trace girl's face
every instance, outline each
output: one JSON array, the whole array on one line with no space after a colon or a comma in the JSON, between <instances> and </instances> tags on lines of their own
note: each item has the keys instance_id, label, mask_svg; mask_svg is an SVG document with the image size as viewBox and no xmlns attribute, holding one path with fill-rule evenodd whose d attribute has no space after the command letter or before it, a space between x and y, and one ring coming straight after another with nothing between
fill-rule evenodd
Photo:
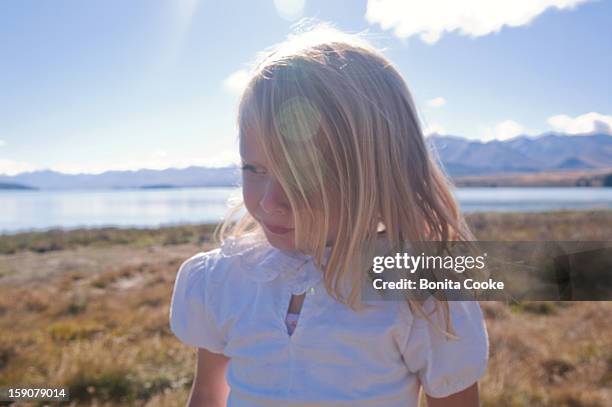
<instances>
[{"instance_id":1,"label":"girl's face","mask_svg":"<svg viewBox=\"0 0 612 407\"><path fill-rule=\"evenodd\" d=\"M293 222L293 214L287 197L279 182L268 169L265 154L255 137L247 133L240 136L240 151L242 162L242 177L243 183L242 187L243 197L246 208L250 214L262 227L269 243L280 250L295 251L295 232ZM327 243L333 242L337 233L337 224L338 216L333 216Z\"/></svg>"}]
</instances>

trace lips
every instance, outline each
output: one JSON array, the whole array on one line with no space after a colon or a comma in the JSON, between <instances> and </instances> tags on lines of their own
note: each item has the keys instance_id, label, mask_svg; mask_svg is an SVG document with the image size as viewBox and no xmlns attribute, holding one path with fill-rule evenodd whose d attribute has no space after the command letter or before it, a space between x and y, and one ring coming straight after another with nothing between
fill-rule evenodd
<instances>
[{"instance_id":1,"label":"lips","mask_svg":"<svg viewBox=\"0 0 612 407\"><path fill-rule=\"evenodd\" d=\"M279 234L280 235L285 234L293 230L293 228L288 228L267 224L269 223L262 222L266 229L271 232L275 234Z\"/></svg>"}]
</instances>

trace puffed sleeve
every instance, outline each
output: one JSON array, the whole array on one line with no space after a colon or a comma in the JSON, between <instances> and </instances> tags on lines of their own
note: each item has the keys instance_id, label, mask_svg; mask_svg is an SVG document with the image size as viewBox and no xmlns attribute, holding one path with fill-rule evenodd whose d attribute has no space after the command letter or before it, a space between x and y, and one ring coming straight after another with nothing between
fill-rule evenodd
<instances>
[{"instance_id":1,"label":"puffed sleeve","mask_svg":"<svg viewBox=\"0 0 612 407\"><path fill-rule=\"evenodd\" d=\"M424 319L413 317L402 354L404 361L411 372L417 374L426 394L435 398L442 398L466 389L482 377L485 372L488 360L489 341L485 323L479 303L475 301L449 301L449 308L454 333L459 339L448 338ZM440 312L436 312L429 315L434 323L441 324L442 329L446 326ZM425 311L429 313L433 310L434 300L430 299L424 305Z\"/></svg>"},{"instance_id":2,"label":"puffed sleeve","mask_svg":"<svg viewBox=\"0 0 612 407\"><path fill-rule=\"evenodd\" d=\"M206 349L215 353L223 353L225 342L223 336L216 327L213 310L209 303L210 293L210 284L207 284L213 263L210 259L209 253L198 253L182 263L177 273L170 306L170 327L172 332L184 343L190 346Z\"/></svg>"}]
</instances>

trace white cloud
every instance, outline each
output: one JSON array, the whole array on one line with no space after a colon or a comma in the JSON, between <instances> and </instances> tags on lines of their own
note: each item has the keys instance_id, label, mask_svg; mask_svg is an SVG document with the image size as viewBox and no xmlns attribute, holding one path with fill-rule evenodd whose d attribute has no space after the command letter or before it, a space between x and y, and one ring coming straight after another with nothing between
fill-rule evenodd
<instances>
[{"instance_id":1,"label":"white cloud","mask_svg":"<svg viewBox=\"0 0 612 407\"><path fill-rule=\"evenodd\" d=\"M24 172L33 171L38 169L37 167L29 163L25 162L20 162L12 160L6 159L0 159L0 175L15 175L19 173Z\"/></svg>"},{"instance_id":2,"label":"white cloud","mask_svg":"<svg viewBox=\"0 0 612 407\"><path fill-rule=\"evenodd\" d=\"M443 106L446 104L446 99L442 97L437 97L433 99L431 99L426 102L427 106L435 108Z\"/></svg>"},{"instance_id":3,"label":"white cloud","mask_svg":"<svg viewBox=\"0 0 612 407\"><path fill-rule=\"evenodd\" d=\"M223 88L231 93L237 94L241 93L247 84L250 78L250 76L247 70L242 69L234 72L230 75L223 81Z\"/></svg>"},{"instance_id":4,"label":"white cloud","mask_svg":"<svg viewBox=\"0 0 612 407\"><path fill-rule=\"evenodd\" d=\"M161 149L157 149L151 156L151 157L157 159L161 159L167 156L167 152Z\"/></svg>"},{"instance_id":5,"label":"white cloud","mask_svg":"<svg viewBox=\"0 0 612 407\"><path fill-rule=\"evenodd\" d=\"M492 127L481 127L481 135L480 139L484 141L499 140L507 140L515 137L521 135L527 134L528 132L523 126L515 121L511 120L506 120L499 123Z\"/></svg>"},{"instance_id":6,"label":"white cloud","mask_svg":"<svg viewBox=\"0 0 612 407\"><path fill-rule=\"evenodd\" d=\"M554 131L566 134L591 134L595 133L612 135L612 115L604 115L599 113L591 112L579 116L573 117L562 114L549 117L547 121ZM526 128L519 123L513 120L505 120L493 126L480 126L479 131L479 139L483 141L500 140L507 140L522 135L529 135L536 136L542 134L542 131L538 131Z\"/></svg>"},{"instance_id":7,"label":"white cloud","mask_svg":"<svg viewBox=\"0 0 612 407\"><path fill-rule=\"evenodd\" d=\"M102 163L95 164L95 163L84 164L80 163L65 163L55 164L48 167L44 167L36 166L26 162L21 162L5 159L0 159L0 175L14 175L25 172L47 169L67 174L78 174L82 173L93 174L99 174L108 171L124 171L144 169L148 169L161 170L169 168L185 168L191 166L216 167L222 167L230 165L238 165L240 158L238 152L233 150L223 150L217 153L212 157L205 158L197 157L187 157L173 158L162 150L157 150L147 156L125 161L118 165L110 165Z\"/></svg>"},{"instance_id":8,"label":"white cloud","mask_svg":"<svg viewBox=\"0 0 612 407\"><path fill-rule=\"evenodd\" d=\"M446 129L440 125L436 123L431 123L433 124L428 125L423 131L424 136L427 137L433 134L438 134L440 135L447 134Z\"/></svg>"},{"instance_id":9,"label":"white cloud","mask_svg":"<svg viewBox=\"0 0 612 407\"><path fill-rule=\"evenodd\" d=\"M0 147L2 147L6 145L6 142L4 140L0 140Z\"/></svg>"},{"instance_id":10,"label":"white cloud","mask_svg":"<svg viewBox=\"0 0 612 407\"><path fill-rule=\"evenodd\" d=\"M213 158L206 159L202 161L200 165L208 167L221 167L231 165L238 165L240 161L240 156L238 152L233 150L226 150L219 153Z\"/></svg>"},{"instance_id":11,"label":"white cloud","mask_svg":"<svg viewBox=\"0 0 612 407\"><path fill-rule=\"evenodd\" d=\"M424 42L432 44L438 41L445 32L451 32L457 30L460 34L475 37L484 36L501 30L503 26L514 27L526 25L549 8L566 9L571 9L590 0L474 0L457 1L453 0L405 1L396 0L369 0L365 17L370 24L378 23L384 29L393 28L396 36L403 38L419 35Z\"/></svg>"},{"instance_id":12,"label":"white cloud","mask_svg":"<svg viewBox=\"0 0 612 407\"><path fill-rule=\"evenodd\" d=\"M556 131L571 134L583 134L600 133L612 135L612 115L605 115L595 112L591 112L579 116L573 117L562 114L549 117L547 121L552 128Z\"/></svg>"},{"instance_id":13,"label":"white cloud","mask_svg":"<svg viewBox=\"0 0 612 407\"><path fill-rule=\"evenodd\" d=\"M523 126L516 122L512 120L505 120L497 125L495 128L495 134L497 139L502 140L506 140L515 137L519 135L524 134L525 130Z\"/></svg>"},{"instance_id":14,"label":"white cloud","mask_svg":"<svg viewBox=\"0 0 612 407\"><path fill-rule=\"evenodd\" d=\"M274 2L277 12L281 18L285 19L290 21L295 20L302 16L304 7L305 0L274 0Z\"/></svg>"},{"instance_id":15,"label":"white cloud","mask_svg":"<svg viewBox=\"0 0 612 407\"><path fill-rule=\"evenodd\" d=\"M239 163L239 154L234 151L222 151L218 153L213 157L204 158L190 157L173 158L161 150L157 150L148 157L143 157L125 161L120 165L90 164L59 164L51 166L51 170L71 174L83 173L98 174L111 170L122 171L145 169L161 170L169 168L185 168L191 166L216 167L221 167Z\"/></svg>"},{"instance_id":16,"label":"white cloud","mask_svg":"<svg viewBox=\"0 0 612 407\"><path fill-rule=\"evenodd\" d=\"M60 164L55 164L49 167L50 170L67 174L80 174L84 173L89 174L99 174L107 171L114 170L126 170L131 168L120 167L120 168L115 167L111 167L101 164L78 164L62 163Z\"/></svg>"}]
</instances>

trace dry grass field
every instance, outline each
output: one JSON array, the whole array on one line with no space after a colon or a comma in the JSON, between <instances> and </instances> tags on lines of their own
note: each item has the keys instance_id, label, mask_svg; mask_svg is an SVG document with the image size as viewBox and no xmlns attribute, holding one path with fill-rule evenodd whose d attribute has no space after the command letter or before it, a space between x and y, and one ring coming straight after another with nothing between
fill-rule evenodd
<instances>
[{"instance_id":1,"label":"dry grass field","mask_svg":"<svg viewBox=\"0 0 612 407\"><path fill-rule=\"evenodd\" d=\"M196 252L212 248L210 224L150 230L120 229L57 231L0 236L0 386L19 385L53 385L70 387L71 406L184 406L193 376L195 352L178 341L168 329L168 309L174 277L181 262ZM486 315L490 339L490 364L481 385L481 404L486 407L544 406L567 407L604 407L612 404L612 302L506 304L490 302L482 304ZM529 214L476 214L469 216L469 223L480 240L612 240L612 211ZM48 403L14 405L44 405Z\"/></svg>"},{"instance_id":2,"label":"dry grass field","mask_svg":"<svg viewBox=\"0 0 612 407\"><path fill-rule=\"evenodd\" d=\"M603 169L585 170L557 171L533 173L496 174L472 176L462 176L454 178L454 184L460 187L556 187L585 186L600 187L604 185L606 177L612 176L612 168L601 168Z\"/></svg>"}]
</instances>

